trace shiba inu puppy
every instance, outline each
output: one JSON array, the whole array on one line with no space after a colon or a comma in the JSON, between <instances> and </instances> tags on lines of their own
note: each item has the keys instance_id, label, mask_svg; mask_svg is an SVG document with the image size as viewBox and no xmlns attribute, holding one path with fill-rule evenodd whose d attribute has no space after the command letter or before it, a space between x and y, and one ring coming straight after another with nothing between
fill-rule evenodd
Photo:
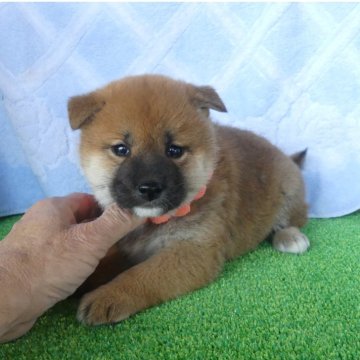
<instances>
[{"instance_id":1,"label":"shiba inu puppy","mask_svg":"<svg viewBox=\"0 0 360 360\"><path fill-rule=\"evenodd\" d=\"M69 119L72 129L81 129L80 155L82 167L99 203L104 207L114 202L139 216L148 218L146 223L121 239L99 266L89 281L97 287L82 298L78 311L78 319L87 324L98 324L118 322L142 310L202 287L216 279L225 262L251 250L272 234L274 248L285 252L302 253L309 247L309 240L299 230L307 221L307 206L304 200L304 184L299 167L306 152L296 153L291 159L265 139L250 132L214 124L209 117L210 110L225 112L226 108L216 91L209 86L197 86L158 75L145 75L125 78L88 94L71 98L68 104Z\"/></svg>"}]
</instances>

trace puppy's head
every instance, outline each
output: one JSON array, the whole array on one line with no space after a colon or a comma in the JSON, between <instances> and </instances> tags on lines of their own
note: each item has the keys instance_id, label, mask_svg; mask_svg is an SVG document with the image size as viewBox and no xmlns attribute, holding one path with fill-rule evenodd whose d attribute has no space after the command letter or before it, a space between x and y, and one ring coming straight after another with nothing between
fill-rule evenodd
<instances>
[{"instance_id":1,"label":"puppy's head","mask_svg":"<svg viewBox=\"0 0 360 360\"><path fill-rule=\"evenodd\" d=\"M126 78L86 95L73 97L69 100L68 109L71 127L82 131L80 150L82 167L98 201L104 207L115 201L120 207L132 209L138 216L151 217L162 215L192 200L199 190L207 181L214 168L217 157L217 145L213 126L208 117L210 109L225 112L226 108L216 92L211 87L198 87L161 76L147 75Z\"/></svg>"}]
</instances>

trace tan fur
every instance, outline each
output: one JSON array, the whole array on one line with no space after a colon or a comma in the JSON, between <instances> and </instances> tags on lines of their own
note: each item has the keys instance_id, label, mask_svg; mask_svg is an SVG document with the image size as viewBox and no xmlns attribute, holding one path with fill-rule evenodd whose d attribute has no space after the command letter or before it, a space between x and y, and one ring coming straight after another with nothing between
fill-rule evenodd
<instances>
[{"instance_id":1,"label":"tan fur","mask_svg":"<svg viewBox=\"0 0 360 360\"><path fill-rule=\"evenodd\" d=\"M250 132L216 125L208 119L208 110L226 111L225 107L213 88L195 86L160 76L143 76L126 78L88 95L70 100L69 117L73 128L82 127L81 153L82 165L100 203L106 207L111 199L102 199L101 186L103 190L111 180L115 170L120 166L123 160L111 154L108 147L123 139L126 132L132 133L132 155L164 151L164 131L170 130L174 133L177 144L191 147L191 152L176 161L189 183L187 201L193 198L213 171L205 197L193 203L191 213L185 217L173 219L162 225L147 224L118 241L119 259L127 270L114 277L105 258L84 288L105 283L83 297L78 312L78 318L89 325L120 321L137 312L204 286L216 278L227 260L232 259L253 249L273 232L279 232L278 241L274 246L283 251L287 251L287 245L297 240L301 243L307 238L297 229L305 224L307 217L307 207L304 201L304 185L299 168L291 159L266 140ZM126 254L131 263L125 265L120 253ZM113 251L111 263L118 256ZM102 268L107 272L105 277Z\"/></svg>"}]
</instances>

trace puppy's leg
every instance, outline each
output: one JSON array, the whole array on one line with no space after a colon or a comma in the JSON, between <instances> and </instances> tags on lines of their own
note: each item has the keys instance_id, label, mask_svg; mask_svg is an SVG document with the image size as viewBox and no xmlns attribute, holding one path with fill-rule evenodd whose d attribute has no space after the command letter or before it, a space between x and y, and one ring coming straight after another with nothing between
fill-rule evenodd
<instances>
[{"instance_id":1,"label":"puppy's leg","mask_svg":"<svg viewBox=\"0 0 360 360\"><path fill-rule=\"evenodd\" d=\"M135 264L131 263L126 255L120 252L117 245L114 245L108 252L105 257L101 260L99 264L93 273L89 277L76 291L73 295L75 297L79 297L90 291L91 291L106 283L110 281L122 272L134 265Z\"/></svg>"},{"instance_id":2,"label":"puppy's leg","mask_svg":"<svg viewBox=\"0 0 360 360\"><path fill-rule=\"evenodd\" d=\"M300 181L300 177L295 177L296 172L293 179L289 178L289 183L284 185L285 190L283 190L284 199L283 204L278 216L274 229L273 242L272 241L273 247L279 251L284 252L298 254L305 252L310 245L308 238L298 229L304 226L307 220L307 205L304 200L304 190L302 182Z\"/></svg>"},{"instance_id":3,"label":"puppy's leg","mask_svg":"<svg viewBox=\"0 0 360 360\"><path fill-rule=\"evenodd\" d=\"M133 267L121 274L111 281L83 297L79 306L77 317L81 322L93 325L118 322L142 310L202 287L216 278L222 267L225 260L219 243L211 244L202 244L198 242L180 241L171 247L165 248L145 261Z\"/></svg>"},{"instance_id":4,"label":"puppy's leg","mask_svg":"<svg viewBox=\"0 0 360 360\"><path fill-rule=\"evenodd\" d=\"M298 254L305 252L309 248L310 243L307 237L303 234L300 231L297 227L287 227L289 228L282 229L278 231L274 234L273 241L273 247L279 251L284 252Z\"/></svg>"}]
</instances>

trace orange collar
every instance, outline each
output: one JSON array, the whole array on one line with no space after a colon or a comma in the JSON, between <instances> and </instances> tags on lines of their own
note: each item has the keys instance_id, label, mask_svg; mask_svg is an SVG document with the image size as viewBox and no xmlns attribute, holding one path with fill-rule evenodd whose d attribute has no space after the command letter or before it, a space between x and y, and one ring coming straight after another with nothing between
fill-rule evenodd
<instances>
[{"instance_id":1,"label":"orange collar","mask_svg":"<svg viewBox=\"0 0 360 360\"><path fill-rule=\"evenodd\" d=\"M176 210L175 214L171 215L165 214L157 217L153 217L149 218L149 221L154 224L160 224L165 223L171 219L169 218L176 217L182 217L188 214L191 210L190 204L185 204L180 207ZM206 192L207 187L205 185L201 187L199 191L194 198L193 201L198 200L204 196Z\"/></svg>"}]
</instances>

